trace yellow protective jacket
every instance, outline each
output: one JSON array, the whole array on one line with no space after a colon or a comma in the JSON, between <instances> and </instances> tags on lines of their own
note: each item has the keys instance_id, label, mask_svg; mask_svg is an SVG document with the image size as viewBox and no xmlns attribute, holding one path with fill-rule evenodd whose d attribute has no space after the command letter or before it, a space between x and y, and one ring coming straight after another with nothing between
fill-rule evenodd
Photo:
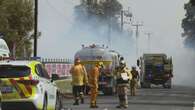
<instances>
[{"instance_id":1,"label":"yellow protective jacket","mask_svg":"<svg viewBox=\"0 0 195 110\"><path fill-rule=\"evenodd\" d=\"M79 64L72 66L72 69L71 67L70 72L72 76L72 85L79 86L81 86L88 83L87 73L85 67L83 65Z\"/></svg>"},{"instance_id":2,"label":"yellow protective jacket","mask_svg":"<svg viewBox=\"0 0 195 110\"><path fill-rule=\"evenodd\" d=\"M129 69L126 67L122 69L121 68L117 68L114 72L114 74L116 78L116 79L120 79L121 77L121 73L127 73L127 74L129 78L130 81L132 79L132 75L130 69ZM122 85L120 86L126 85L128 84L118 84L118 86Z\"/></svg>"},{"instance_id":3,"label":"yellow protective jacket","mask_svg":"<svg viewBox=\"0 0 195 110\"><path fill-rule=\"evenodd\" d=\"M100 72L99 74L99 68L96 66L94 66L91 70L89 74L89 86L94 88L98 88L98 84L99 76Z\"/></svg>"}]
</instances>

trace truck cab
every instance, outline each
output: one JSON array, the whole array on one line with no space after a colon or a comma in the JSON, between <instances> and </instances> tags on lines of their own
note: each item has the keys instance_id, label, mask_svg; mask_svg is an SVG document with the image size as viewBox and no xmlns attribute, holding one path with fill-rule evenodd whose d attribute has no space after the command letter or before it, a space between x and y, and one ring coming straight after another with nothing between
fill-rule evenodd
<instances>
[{"instance_id":1,"label":"truck cab","mask_svg":"<svg viewBox=\"0 0 195 110\"><path fill-rule=\"evenodd\" d=\"M163 85L164 88L171 88L172 84L173 71L172 58L167 58L167 55L162 53L158 54L156 53L154 54L143 54L143 56L138 59L137 64L137 65L140 69L140 83L142 88L150 88L151 86L151 84L159 85Z\"/></svg>"}]
</instances>

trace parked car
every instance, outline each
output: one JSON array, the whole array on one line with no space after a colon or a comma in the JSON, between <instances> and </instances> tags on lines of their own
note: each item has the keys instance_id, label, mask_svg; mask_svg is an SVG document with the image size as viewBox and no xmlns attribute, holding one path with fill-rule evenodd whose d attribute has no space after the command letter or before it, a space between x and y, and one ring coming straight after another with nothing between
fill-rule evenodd
<instances>
[{"instance_id":1,"label":"parked car","mask_svg":"<svg viewBox=\"0 0 195 110\"><path fill-rule=\"evenodd\" d=\"M4 61L0 63L0 89L2 96L2 100L1 98L2 104L2 110L60 110L61 108L61 103L60 94L57 87L55 83L53 83L53 80L56 80L57 77L54 74L55 78L50 78L46 70L42 64L38 61Z\"/></svg>"}]
</instances>

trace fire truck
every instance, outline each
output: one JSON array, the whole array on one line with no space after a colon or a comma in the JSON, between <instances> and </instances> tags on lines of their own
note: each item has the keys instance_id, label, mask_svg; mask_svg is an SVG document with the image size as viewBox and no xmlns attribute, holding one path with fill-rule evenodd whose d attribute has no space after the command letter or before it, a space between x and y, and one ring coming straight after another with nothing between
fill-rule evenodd
<instances>
[{"instance_id":1,"label":"fire truck","mask_svg":"<svg viewBox=\"0 0 195 110\"><path fill-rule=\"evenodd\" d=\"M173 71L172 58L170 57L168 58L166 54L160 53L155 53L153 54L145 54L137 60L137 65L140 69L140 83L142 88L150 88L151 86L151 84L159 85L163 85L164 88L171 88L172 84Z\"/></svg>"},{"instance_id":2,"label":"fire truck","mask_svg":"<svg viewBox=\"0 0 195 110\"><path fill-rule=\"evenodd\" d=\"M116 81L113 74L114 70L119 64L119 55L116 51L112 50L108 50L110 49L103 47L105 46L101 46L93 44L94 45L86 46L88 47L82 46L82 49L76 52L75 57L76 58L80 58L81 62L85 67L87 71L88 74L93 65L98 63L101 62L103 63L103 68L100 73L99 82L99 90L103 92L106 95L113 95L111 94L115 93L116 89L115 84L116 86Z\"/></svg>"}]
</instances>

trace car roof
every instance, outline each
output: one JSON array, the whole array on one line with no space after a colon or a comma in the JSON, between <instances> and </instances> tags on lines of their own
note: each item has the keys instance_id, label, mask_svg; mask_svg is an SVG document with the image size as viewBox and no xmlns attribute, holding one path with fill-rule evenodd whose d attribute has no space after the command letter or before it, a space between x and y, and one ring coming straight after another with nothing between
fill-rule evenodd
<instances>
[{"instance_id":1,"label":"car roof","mask_svg":"<svg viewBox=\"0 0 195 110\"><path fill-rule=\"evenodd\" d=\"M19 61L15 60L16 61L11 60L8 60L4 61L0 61L0 65L7 65L20 66L30 66L32 64L40 64L40 62L39 61L35 61L23 60Z\"/></svg>"}]
</instances>

